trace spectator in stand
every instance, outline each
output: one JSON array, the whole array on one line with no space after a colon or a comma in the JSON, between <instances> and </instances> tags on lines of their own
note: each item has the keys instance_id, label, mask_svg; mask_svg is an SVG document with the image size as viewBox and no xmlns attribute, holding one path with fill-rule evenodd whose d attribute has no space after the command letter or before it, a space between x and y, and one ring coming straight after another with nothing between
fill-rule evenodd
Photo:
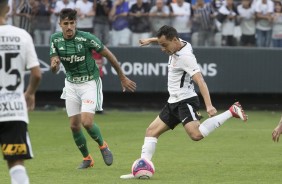
<instances>
[{"instance_id":1,"label":"spectator in stand","mask_svg":"<svg viewBox=\"0 0 282 184\"><path fill-rule=\"evenodd\" d=\"M93 31L93 19L95 15L95 13L93 7L93 3L87 0L78 0L77 2L76 0L75 8L77 11L78 18L77 23L77 29L80 29L78 30L88 32L92 33Z\"/></svg>"},{"instance_id":2,"label":"spectator in stand","mask_svg":"<svg viewBox=\"0 0 282 184\"><path fill-rule=\"evenodd\" d=\"M236 40L234 36L234 31L236 23L236 20L238 13L234 3L233 0L226 0L226 5L223 5L219 10L217 15L217 19L222 25L221 24L222 43L221 45L224 46L236 46Z\"/></svg>"},{"instance_id":3,"label":"spectator in stand","mask_svg":"<svg viewBox=\"0 0 282 184\"><path fill-rule=\"evenodd\" d=\"M211 3L213 7L213 8L217 13L220 8L221 7L224 5L226 5L226 0L212 0Z\"/></svg>"},{"instance_id":4,"label":"spectator in stand","mask_svg":"<svg viewBox=\"0 0 282 184\"><path fill-rule=\"evenodd\" d=\"M14 25L17 27L24 29L32 36L33 36L32 23L32 5L34 4L34 0L19 0L21 1L16 1L18 2L12 5L16 7L15 8L16 11L14 15Z\"/></svg>"},{"instance_id":5,"label":"spectator in stand","mask_svg":"<svg viewBox=\"0 0 282 184\"><path fill-rule=\"evenodd\" d=\"M112 7L112 1L110 0L94 0L94 10L96 13L94 20L94 34L106 45L110 44L109 43L109 41L110 33L109 35L110 29L110 24L108 16L109 16L109 13Z\"/></svg>"},{"instance_id":6,"label":"spectator in stand","mask_svg":"<svg viewBox=\"0 0 282 184\"><path fill-rule=\"evenodd\" d=\"M57 18L57 20L55 24L56 24L56 28L55 30L56 32L61 31L62 31L61 28L59 24L59 20L58 16L59 16L61 10L65 8L68 8L75 9L75 3L73 1L67 0L58 0L56 3L54 12Z\"/></svg>"},{"instance_id":7,"label":"spectator in stand","mask_svg":"<svg viewBox=\"0 0 282 184\"><path fill-rule=\"evenodd\" d=\"M256 21L256 38L257 46L260 47L269 47L271 43L272 27L272 15L274 11L274 3L271 1L273 0L257 0L256 4L255 2Z\"/></svg>"},{"instance_id":8,"label":"spectator in stand","mask_svg":"<svg viewBox=\"0 0 282 184\"><path fill-rule=\"evenodd\" d=\"M213 46L215 45L214 41L215 31L216 33L216 28L215 24L214 19L215 18L214 11L211 4L209 3L205 3L205 1L203 0L197 0L194 6L192 6L193 14L193 26L195 22L198 26L197 33L192 33L197 35L197 44L195 45L202 46Z\"/></svg>"},{"instance_id":9,"label":"spectator in stand","mask_svg":"<svg viewBox=\"0 0 282 184\"><path fill-rule=\"evenodd\" d=\"M51 15L50 8L49 0L36 0L36 6L35 11L36 9L35 15L36 17L33 22L34 30L34 44L37 45L49 45L49 40L51 33L50 26L51 28L50 15Z\"/></svg>"},{"instance_id":10,"label":"spectator in stand","mask_svg":"<svg viewBox=\"0 0 282 184\"><path fill-rule=\"evenodd\" d=\"M55 31L56 29L57 20L57 17L55 13L56 4L57 0L51 0L49 1L50 3L50 14L51 12L50 19L50 25L51 23L50 29L52 35Z\"/></svg>"},{"instance_id":11,"label":"spectator in stand","mask_svg":"<svg viewBox=\"0 0 282 184\"><path fill-rule=\"evenodd\" d=\"M149 17L150 17L151 28L153 35L154 37L161 26L162 27L164 25L170 25L170 17L169 19L170 12L169 7L166 5L165 5L163 0L156 0L156 4L150 9Z\"/></svg>"},{"instance_id":12,"label":"spectator in stand","mask_svg":"<svg viewBox=\"0 0 282 184\"><path fill-rule=\"evenodd\" d=\"M239 16L238 17L242 34L240 40L240 45L243 46L256 46L255 29L255 11L252 5L252 4L251 0L242 0L240 5L237 8Z\"/></svg>"},{"instance_id":13,"label":"spectator in stand","mask_svg":"<svg viewBox=\"0 0 282 184\"><path fill-rule=\"evenodd\" d=\"M129 27L128 17L129 9L128 2L124 0L116 0L114 3L109 15L110 20L112 23L112 46L129 46L130 44L130 37L131 33Z\"/></svg>"},{"instance_id":14,"label":"spectator in stand","mask_svg":"<svg viewBox=\"0 0 282 184\"><path fill-rule=\"evenodd\" d=\"M171 15L172 17L172 27L174 27L178 32L180 38L189 42L191 42L191 26L192 26L190 18L191 18L191 7L190 3L186 2L183 0L176 0L175 4L174 2L170 3L170 4L172 11Z\"/></svg>"},{"instance_id":15,"label":"spectator in stand","mask_svg":"<svg viewBox=\"0 0 282 184\"><path fill-rule=\"evenodd\" d=\"M133 46L139 46L139 40L143 38L151 37L151 31L149 19L150 4L145 2L142 1L144 0L136 0L138 1L134 4L132 6L129 12L130 19L129 26L132 33L132 37L131 44Z\"/></svg>"},{"instance_id":16,"label":"spectator in stand","mask_svg":"<svg viewBox=\"0 0 282 184\"><path fill-rule=\"evenodd\" d=\"M13 1L15 0L8 0L9 11L6 15L6 20L7 18L6 23L8 25L13 25Z\"/></svg>"},{"instance_id":17,"label":"spectator in stand","mask_svg":"<svg viewBox=\"0 0 282 184\"><path fill-rule=\"evenodd\" d=\"M275 47L282 47L282 6L281 1L274 1L274 9L273 20L272 37L272 46Z\"/></svg>"},{"instance_id":18,"label":"spectator in stand","mask_svg":"<svg viewBox=\"0 0 282 184\"><path fill-rule=\"evenodd\" d=\"M132 5L138 2L136 1L138 0L127 0L127 1L129 4L129 9L131 9ZM143 0L143 2L149 3L151 7L151 4L155 4L155 1L154 3L155 0Z\"/></svg>"}]
</instances>

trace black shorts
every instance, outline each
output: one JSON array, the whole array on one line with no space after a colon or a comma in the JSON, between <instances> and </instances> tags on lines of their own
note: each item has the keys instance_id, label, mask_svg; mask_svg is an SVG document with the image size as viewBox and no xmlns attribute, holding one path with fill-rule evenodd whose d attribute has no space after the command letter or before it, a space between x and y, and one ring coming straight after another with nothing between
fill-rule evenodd
<instances>
[{"instance_id":1,"label":"black shorts","mask_svg":"<svg viewBox=\"0 0 282 184\"><path fill-rule=\"evenodd\" d=\"M0 143L2 152L5 160L9 160L14 161L12 160L29 159L33 157L33 155L31 145L29 137L26 123L22 121L10 121L8 122L0 122Z\"/></svg>"},{"instance_id":2,"label":"black shorts","mask_svg":"<svg viewBox=\"0 0 282 184\"><path fill-rule=\"evenodd\" d=\"M167 103L160 113L159 116L162 121L171 129L174 129L180 122L184 125L191 121L200 120L202 117L199 111L200 101L199 103L199 99L198 96L183 100L179 102L173 103Z\"/></svg>"}]
</instances>

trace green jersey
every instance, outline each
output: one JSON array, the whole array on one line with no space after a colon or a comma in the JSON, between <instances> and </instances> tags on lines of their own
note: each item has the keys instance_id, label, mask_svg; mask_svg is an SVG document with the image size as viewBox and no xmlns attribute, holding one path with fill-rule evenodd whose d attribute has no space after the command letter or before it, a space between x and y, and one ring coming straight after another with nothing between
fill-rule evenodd
<instances>
[{"instance_id":1,"label":"green jersey","mask_svg":"<svg viewBox=\"0 0 282 184\"><path fill-rule=\"evenodd\" d=\"M94 50L98 53L103 50L104 46L101 42L95 35L82 31L76 30L75 36L71 39L65 39L62 32L52 34L51 39L50 57L59 56L60 60L64 67L66 71L66 78L68 82L75 83L81 83L85 82L99 78L99 69L95 61L92 56L92 50Z\"/></svg>"}]
</instances>

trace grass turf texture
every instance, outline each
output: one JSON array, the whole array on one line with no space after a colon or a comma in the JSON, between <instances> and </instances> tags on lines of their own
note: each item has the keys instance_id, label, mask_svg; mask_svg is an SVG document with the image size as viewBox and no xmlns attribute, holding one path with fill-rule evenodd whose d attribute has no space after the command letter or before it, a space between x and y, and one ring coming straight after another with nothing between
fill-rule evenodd
<instances>
[{"instance_id":1,"label":"grass turf texture","mask_svg":"<svg viewBox=\"0 0 282 184\"><path fill-rule=\"evenodd\" d=\"M114 155L114 164L109 167L104 164L96 143L86 134L89 149L95 160L95 167L85 170L77 170L76 168L82 160L81 156L73 141L65 111L50 111L46 112L38 111L30 113L30 122L29 130L35 158L25 162L31 183L36 184L76 184L80 183L87 184L93 183L106 184L149 183L154 184L175 183L179 184L186 183L196 184L209 183L224 184L252 183L268 184L281 183L281 176L282 160L281 156L282 148L282 142L277 144L272 142L271 135L273 129L276 125L280 118L281 112L255 111L247 111L250 119L246 124L236 118L231 119L202 141L194 142L187 136L181 124L173 131L169 131L160 137L153 160L157 172L150 181L138 180L120 180L119 176L130 172L133 161L139 157L146 127L156 116L159 112L129 112L112 110L103 115L99 115L95 117L101 129L103 135ZM6 164L2 159L0 163L0 184L9 184L10 181ZM206 116L205 112L201 113Z\"/></svg>"}]
</instances>

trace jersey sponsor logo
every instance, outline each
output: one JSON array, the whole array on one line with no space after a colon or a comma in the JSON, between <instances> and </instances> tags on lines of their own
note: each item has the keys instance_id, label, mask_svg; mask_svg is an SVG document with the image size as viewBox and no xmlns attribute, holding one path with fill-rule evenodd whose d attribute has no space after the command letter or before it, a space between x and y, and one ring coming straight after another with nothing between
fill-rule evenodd
<instances>
[{"instance_id":1,"label":"jersey sponsor logo","mask_svg":"<svg viewBox=\"0 0 282 184\"><path fill-rule=\"evenodd\" d=\"M88 76L74 77L67 77L67 80L73 83L77 83L89 81L94 79L94 78L93 74L92 76Z\"/></svg>"},{"instance_id":2,"label":"jersey sponsor logo","mask_svg":"<svg viewBox=\"0 0 282 184\"><path fill-rule=\"evenodd\" d=\"M0 42L20 42L20 40L21 40L19 36L0 36Z\"/></svg>"},{"instance_id":3,"label":"jersey sponsor logo","mask_svg":"<svg viewBox=\"0 0 282 184\"><path fill-rule=\"evenodd\" d=\"M84 103L87 104L94 104L94 101L92 100L86 99L81 101Z\"/></svg>"},{"instance_id":4,"label":"jersey sponsor logo","mask_svg":"<svg viewBox=\"0 0 282 184\"><path fill-rule=\"evenodd\" d=\"M75 41L87 41L87 39L83 37L75 37Z\"/></svg>"},{"instance_id":5,"label":"jersey sponsor logo","mask_svg":"<svg viewBox=\"0 0 282 184\"><path fill-rule=\"evenodd\" d=\"M27 148L25 144L3 144L2 146L2 150L3 154L8 156L11 155L22 155L27 154Z\"/></svg>"},{"instance_id":6,"label":"jersey sponsor logo","mask_svg":"<svg viewBox=\"0 0 282 184\"><path fill-rule=\"evenodd\" d=\"M64 41L64 38L56 38L52 41L57 42L59 42Z\"/></svg>"},{"instance_id":7,"label":"jersey sponsor logo","mask_svg":"<svg viewBox=\"0 0 282 184\"><path fill-rule=\"evenodd\" d=\"M24 110L24 107L22 102L18 101L14 102L4 102L0 103L0 109L1 113L5 112L6 111L17 111Z\"/></svg>"},{"instance_id":8,"label":"jersey sponsor logo","mask_svg":"<svg viewBox=\"0 0 282 184\"><path fill-rule=\"evenodd\" d=\"M65 50L63 46L58 49L60 50Z\"/></svg>"},{"instance_id":9,"label":"jersey sponsor logo","mask_svg":"<svg viewBox=\"0 0 282 184\"><path fill-rule=\"evenodd\" d=\"M90 43L95 47L99 49L101 49L101 45L96 42L95 40L91 40Z\"/></svg>"},{"instance_id":10,"label":"jersey sponsor logo","mask_svg":"<svg viewBox=\"0 0 282 184\"><path fill-rule=\"evenodd\" d=\"M80 57L76 55L72 55L69 57L60 57L61 61L66 61L71 63L76 62L84 61L85 60L85 56L82 56Z\"/></svg>"},{"instance_id":11,"label":"jersey sponsor logo","mask_svg":"<svg viewBox=\"0 0 282 184\"><path fill-rule=\"evenodd\" d=\"M8 44L4 45L0 45L0 50L3 51L16 51L20 50L20 45L15 45Z\"/></svg>"}]
</instances>

